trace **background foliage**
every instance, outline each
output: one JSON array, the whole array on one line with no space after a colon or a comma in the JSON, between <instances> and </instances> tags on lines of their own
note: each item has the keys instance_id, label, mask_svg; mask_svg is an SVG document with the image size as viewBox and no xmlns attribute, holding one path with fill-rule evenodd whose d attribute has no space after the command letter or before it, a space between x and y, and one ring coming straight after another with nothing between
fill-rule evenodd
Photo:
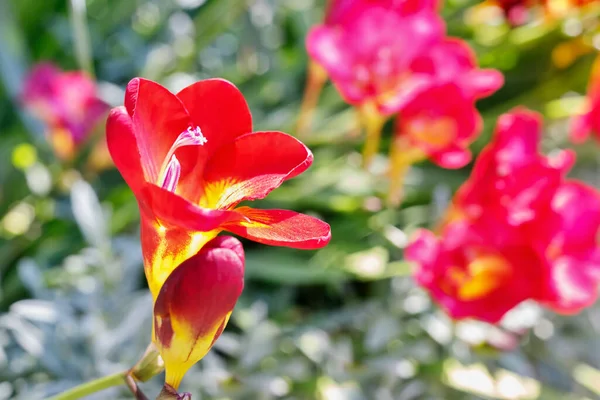
<instances>
[{"instance_id":1,"label":"background foliage","mask_svg":"<svg viewBox=\"0 0 600 400\"><path fill-rule=\"evenodd\" d=\"M310 26L322 20L323 3L316 0L71 0L0 0L0 399L38 399L82 382L132 366L150 339L151 298L145 287L138 238L138 210L132 194L115 170L94 172L83 154L72 166L58 163L44 139L42 125L20 109L18 98L24 74L36 61L51 60L65 69L84 69L98 78L102 97L113 106L122 103L124 85L134 75L156 80L175 91L198 79L219 76L236 83L250 103L256 128L293 132L303 89L307 59L303 40ZM511 313L498 328L475 322L451 323L410 280L410 266L402 261L402 249L415 227L436 224L453 192L468 175L469 170L447 171L423 162L409 175L407 197L401 209L387 209L382 199L386 191L385 157L379 156L371 173L360 169L361 136L356 133L354 114L330 85L322 96L312 136L304 139L316 155L312 169L275 191L260 205L313 213L331 223L333 238L330 246L315 253L271 248L247 242L247 286L227 329L210 354L186 376L182 389L193 392L195 399L474 399L485 398L600 399L600 307L591 308L575 318L549 315L530 303ZM465 24L472 1L449 1L443 10L451 34L468 39L477 51L482 66L499 68L507 75L505 88L479 104L487 130L473 147L477 151L487 142L497 116L520 103L545 113L547 121L546 149L566 146L566 115L585 88L593 54L584 55L561 69L551 60L554 48L578 33L570 20L552 27L530 26L511 30L501 21L489 21L484 27ZM598 184L596 145L581 146L577 177ZM117 389L99 394L94 398L129 398L127 392ZM144 385L150 393L158 393L160 378Z\"/></svg>"}]
</instances>

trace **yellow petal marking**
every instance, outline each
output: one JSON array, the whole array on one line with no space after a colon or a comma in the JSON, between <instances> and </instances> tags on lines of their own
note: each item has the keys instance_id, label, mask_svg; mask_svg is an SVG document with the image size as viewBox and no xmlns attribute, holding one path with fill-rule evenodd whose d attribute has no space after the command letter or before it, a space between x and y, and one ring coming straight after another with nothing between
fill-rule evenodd
<instances>
[{"instance_id":1,"label":"yellow petal marking","mask_svg":"<svg viewBox=\"0 0 600 400\"><path fill-rule=\"evenodd\" d=\"M163 347L155 337L153 339L160 352L165 365L166 375L165 382L177 390L182 378L190 368L207 354L213 343L214 338L222 324L220 320L207 334L201 337L196 337L188 323L185 321L180 321L172 316L171 320L172 328L174 333L169 347ZM231 312L224 317L223 328L227 325ZM161 321L158 317L156 322L160 325Z\"/></svg>"},{"instance_id":2,"label":"yellow petal marking","mask_svg":"<svg viewBox=\"0 0 600 400\"><path fill-rule=\"evenodd\" d=\"M447 273L447 277L456 289L455 290L456 295L460 300L467 301L471 301L479 299L489 294L498 288L510 278L511 272L511 266L504 258L494 255L487 255L476 258L468 264L466 270L456 266L450 268Z\"/></svg>"}]
</instances>

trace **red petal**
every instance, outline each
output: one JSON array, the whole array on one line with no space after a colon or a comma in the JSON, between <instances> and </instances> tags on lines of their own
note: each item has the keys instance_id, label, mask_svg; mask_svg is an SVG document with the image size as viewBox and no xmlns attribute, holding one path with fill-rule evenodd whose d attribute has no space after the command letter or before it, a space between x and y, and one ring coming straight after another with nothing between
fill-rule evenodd
<instances>
[{"instance_id":1,"label":"red petal","mask_svg":"<svg viewBox=\"0 0 600 400\"><path fill-rule=\"evenodd\" d=\"M579 115L572 118L570 126L570 130L569 134L572 142L577 144L582 143L587 139L590 134L592 130L591 123L591 114L587 114Z\"/></svg>"},{"instance_id":2,"label":"red petal","mask_svg":"<svg viewBox=\"0 0 600 400\"><path fill-rule=\"evenodd\" d=\"M107 142L108 148L115 165L127 183L134 193L138 191L145 181L142 168L140 161L139 153L133 128L133 124L131 118L123 106L112 109L107 119L106 132Z\"/></svg>"},{"instance_id":3,"label":"red petal","mask_svg":"<svg viewBox=\"0 0 600 400\"><path fill-rule=\"evenodd\" d=\"M209 79L194 83L180 91L177 95L186 108L194 124L200 127L204 135L209 141L202 147L211 152L232 141L238 136L252 132L252 120L249 108L241 92L231 83L222 79Z\"/></svg>"},{"instance_id":4,"label":"red petal","mask_svg":"<svg viewBox=\"0 0 600 400\"><path fill-rule=\"evenodd\" d=\"M269 245L283 246L300 249L317 249L327 245L331 237L330 225L313 217L291 211L275 209L271 210L260 210L247 207L240 207L235 210L250 221L239 224L230 223L225 225L225 229L229 231L257 242Z\"/></svg>"},{"instance_id":5,"label":"red petal","mask_svg":"<svg viewBox=\"0 0 600 400\"><path fill-rule=\"evenodd\" d=\"M404 255L406 260L414 262L418 264L418 268L416 270L414 275L416 280L422 285L426 286L430 284L434 278L434 274L433 270L440 252L440 241L432 232L424 229L419 229L410 243L405 250Z\"/></svg>"},{"instance_id":6,"label":"red petal","mask_svg":"<svg viewBox=\"0 0 600 400\"><path fill-rule=\"evenodd\" d=\"M176 95L185 106L194 124L200 128L207 141L203 146L186 147L181 149L177 153L182 165L182 173L177 190L184 194L187 199L196 203L202 192L202 186L198 184L202 176L206 160L223 145L231 143L237 137L252 131L252 120L249 108L241 92L231 83L222 79L210 79L197 82L185 88Z\"/></svg>"},{"instance_id":7,"label":"red petal","mask_svg":"<svg viewBox=\"0 0 600 400\"><path fill-rule=\"evenodd\" d=\"M538 156L538 146L542 132L542 119L539 113L520 107L514 109L508 113L501 115L498 120L492 146L498 150L496 156L498 162L505 162L511 164L520 165L529 161Z\"/></svg>"},{"instance_id":8,"label":"red petal","mask_svg":"<svg viewBox=\"0 0 600 400\"><path fill-rule=\"evenodd\" d=\"M263 198L271 191L281 185L283 181L294 177L306 170L311 165L313 158L312 153L303 143L291 136L280 132L260 132L240 136L232 143L223 147L212 156L204 172L205 192L204 197L200 200L200 204L212 208L226 209L236 205L242 201Z\"/></svg>"},{"instance_id":9,"label":"red petal","mask_svg":"<svg viewBox=\"0 0 600 400\"><path fill-rule=\"evenodd\" d=\"M586 185L578 181L567 181L561 185L555 193L551 204L552 210L556 213L560 223L557 234L562 236L562 246L571 249L579 249L584 250L596 248L597 238L600 226L600 194L595 188Z\"/></svg>"},{"instance_id":10,"label":"red petal","mask_svg":"<svg viewBox=\"0 0 600 400\"><path fill-rule=\"evenodd\" d=\"M125 97L125 106L133 122L133 129L136 139L138 151L147 181L156 183L165 157L178 136L189 127L192 127L192 122L184 106L176 96L157 83L141 78L134 78L127 86Z\"/></svg>"},{"instance_id":11,"label":"red petal","mask_svg":"<svg viewBox=\"0 0 600 400\"><path fill-rule=\"evenodd\" d=\"M554 292L554 298L547 303L549 307L558 312L568 314L573 314L594 303L598 295L598 290L599 276L596 263L592 263L565 256L558 259L552 265L551 287Z\"/></svg>"},{"instance_id":12,"label":"red petal","mask_svg":"<svg viewBox=\"0 0 600 400\"><path fill-rule=\"evenodd\" d=\"M222 210L216 210L201 208L179 196L162 188L152 184L145 184L139 199L140 209L148 215L153 216L163 225L199 232L206 232L218 229L223 223L243 220L242 216L232 211Z\"/></svg>"},{"instance_id":13,"label":"red petal","mask_svg":"<svg viewBox=\"0 0 600 400\"><path fill-rule=\"evenodd\" d=\"M468 93L474 98L478 99L490 96L498 90L504 85L504 76L500 71L492 69L474 69L466 74L461 81L461 85L464 86Z\"/></svg>"}]
</instances>

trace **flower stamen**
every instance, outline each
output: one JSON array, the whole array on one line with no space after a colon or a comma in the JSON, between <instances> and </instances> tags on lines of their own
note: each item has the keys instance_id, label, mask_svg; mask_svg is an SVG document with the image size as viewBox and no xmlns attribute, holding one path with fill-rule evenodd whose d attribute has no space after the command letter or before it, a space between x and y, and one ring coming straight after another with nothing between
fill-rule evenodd
<instances>
[{"instance_id":1,"label":"flower stamen","mask_svg":"<svg viewBox=\"0 0 600 400\"><path fill-rule=\"evenodd\" d=\"M161 187L171 192L174 192L177 186L180 177L181 171L181 166L178 160L175 155L172 155L171 159L168 164L162 182Z\"/></svg>"}]
</instances>

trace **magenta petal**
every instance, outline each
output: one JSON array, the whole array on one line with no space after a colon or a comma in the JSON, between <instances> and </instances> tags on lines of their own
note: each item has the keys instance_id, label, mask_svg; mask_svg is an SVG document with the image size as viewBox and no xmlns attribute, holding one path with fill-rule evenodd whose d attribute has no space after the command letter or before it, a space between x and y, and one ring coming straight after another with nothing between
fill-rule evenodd
<instances>
[{"instance_id":1,"label":"magenta petal","mask_svg":"<svg viewBox=\"0 0 600 400\"><path fill-rule=\"evenodd\" d=\"M476 99L480 99L491 95L501 88L504 84L504 77L501 72L493 69L475 69L465 74L466 75L462 80L463 84L462 85L467 91L469 96Z\"/></svg>"},{"instance_id":2,"label":"magenta petal","mask_svg":"<svg viewBox=\"0 0 600 400\"><path fill-rule=\"evenodd\" d=\"M582 115L576 116L572 118L570 128L570 139L575 143L583 143L589 136L592 130L591 123L591 113L587 113Z\"/></svg>"},{"instance_id":3,"label":"magenta petal","mask_svg":"<svg viewBox=\"0 0 600 400\"><path fill-rule=\"evenodd\" d=\"M594 303L598 294L598 288L600 281L600 269L597 264L593 265L587 262L578 260L571 257L566 256L558 259L553 263L552 267L551 286L554 291L554 299L547 303L548 306L558 312L569 314L573 314Z\"/></svg>"},{"instance_id":4,"label":"magenta petal","mask_svg":"<svg viewBox=\"0 0 600 400\"><path fill-rule=\"evenodd\" d=\"M432 161L442 167L450 169L456 169L461 168L467 165L472 159L472 155L470 151L461 147L457 145L452 145L446 149L442 152L434 154L430 157Z\"/></svg>"}]
</instances>

